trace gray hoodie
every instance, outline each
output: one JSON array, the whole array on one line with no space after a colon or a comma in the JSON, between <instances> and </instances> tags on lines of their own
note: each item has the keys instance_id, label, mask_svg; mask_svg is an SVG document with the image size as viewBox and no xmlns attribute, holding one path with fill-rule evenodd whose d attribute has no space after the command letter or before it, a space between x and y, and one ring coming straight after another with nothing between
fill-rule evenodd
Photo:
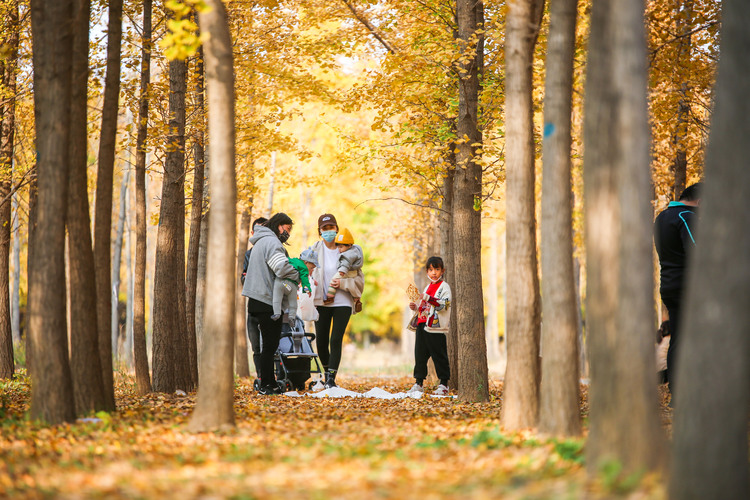
<instances>
[{"instance_id":1,"label":"gray hoodie","mask_svg":"<svg viewBox=\"0 0 750 500\"><path fill-rule=\"evenodd\" d=\"M299 282L299 272L288 262L288 255L281 242L271 229L257 225L255 231L250 240L253 246L248 263L246 277L242 291L242 295L270 305L273 303L272 295L275 278L289 279Z\"/></svg>"}]
</instances>

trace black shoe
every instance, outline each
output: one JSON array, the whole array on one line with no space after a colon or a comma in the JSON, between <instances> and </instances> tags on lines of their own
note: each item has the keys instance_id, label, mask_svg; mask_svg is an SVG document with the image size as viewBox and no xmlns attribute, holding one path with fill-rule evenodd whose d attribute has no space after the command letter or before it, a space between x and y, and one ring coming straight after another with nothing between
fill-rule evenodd
<instances>
[{"instance_id":1,"label":"black shoe","mask_svg":"<svg viewBox=\"0 0 750 500\"><path fill-rule=\"evenodd\" d=\"M278 395L283 394L283 392L278 386L274 385L275 386L265 385L267 386L262 386L258 389L258 393L262 395Z\"/></svg>"},{"instance_id":2,"label":"black shoe","mask_svg":"<svg viewBox=\"0 0 750 500\"><path fill-rule=\"evenodd\" d=\"M338 387L335 381L336 373L337 372L330 370L326 375L325 388L327 389L335 387Z\"/></svg>"}]
</instances>

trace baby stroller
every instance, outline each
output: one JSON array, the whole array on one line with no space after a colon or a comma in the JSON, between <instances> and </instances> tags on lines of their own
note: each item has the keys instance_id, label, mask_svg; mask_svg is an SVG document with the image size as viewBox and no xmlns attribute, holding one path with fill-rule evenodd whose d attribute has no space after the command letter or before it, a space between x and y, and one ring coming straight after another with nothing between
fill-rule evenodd
<instances>
[{"instance_id":1,"label":"baby stroller","mask_svg":"<svg viewBox=\"0 0 750 500\"><path fill-rule=\"evenodd\" d=\"M315 338L315 334L305 332L303 320L294 317L295 323L291 325L285 313L279 345L274 357L277 383L282 390L286 391L311 389L314 383L310 381L309 388L306 384L312 373L323 375L323 370L317 354L312 350L311 343ZM260 380L255 379L255 390L259 389Z\"/></svg>"}]
</instances>

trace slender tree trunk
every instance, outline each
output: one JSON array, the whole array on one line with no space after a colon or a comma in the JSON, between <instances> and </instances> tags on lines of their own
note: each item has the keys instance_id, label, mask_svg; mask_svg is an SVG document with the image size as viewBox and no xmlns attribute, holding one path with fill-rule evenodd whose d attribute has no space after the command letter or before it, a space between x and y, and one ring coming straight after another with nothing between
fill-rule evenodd
<instances>
[{"instance_id":1,"label":"slender tree trunk","mask_svg":"<svg viewBox=\"0 0 750 500\"><path fill-rule=\"evenodd\" d=\"M0 61L0 77L3 81L0 85L0 96L2 100L0 115L0 378L11 378L15 370L13 352L13 331L11 319L10 280L9 282L11 231L11 199L15 122L16 79L19 34L18 25L18 0L7 0L2 3L5 17L2 21L2 28L6 35L2 43L8 50L7 60Z\"/></svg>"},{"instance_id":2,"label":"slender tree trunk","mask_svg":"<svg viewBox=\"0 0 750 500\"><path fill-rule=\"evenodd\" d=\"M245 317L246 310L245 303L246 298L239 293L235 293L235 368L236 372L239 377L250 378L250 373L248 357L248 341ZM249 209L245 208L242 213L240 223L237 247L237 269L241 270L244 263L244 255L247 250L252 217Z\"/></svg>"},{"instance_id":3,"label":"slender tree trunk","mask_svg":"<svg viewBox=\"0 0 750 500\"><path fill-rule=\"evenodd\" d=\"M176 389L191 390L192 386L187 365L187 349L185 329L185 311L184 214L185 210L184 193L184 149L186 73L187 69L185 61L174 60L169 63L170 87L170 118L160 212L154 282L153 389L160 392L172 392Z\"/></svg>"},{"instance_id":4,"label":"slender tree trunk","mask_svg":"<svg viewBox=\"0 0 750 500\"><path fill-rule=\"evenodd\" d=\"M203 205L204 171L204 126L205 122L204 89L204 63L203 48L198 50L196 66L196 112L200 118L199 126L196 128L193 146L194 165L193 190L190 220L191 218L187 263L186 288L186 322L190 360L190 371L194 384L198 386L198 356L196 334L195 310L196 306L196 293L200 239Z\"/></svg>"},{"instance_id":5,"label":"slender tree trunk","mask_svg":"<svg viewBox=\"0 0 750 500\"><path fill-rule=\"evenodd\" d=\"M112 268L111 319L112 327L111 334L113 350L113 358L117 360L119 356L118 350L120 329L119 318L119 297L122 255L123 237L125 229L126 207L126 199L128 195L128 187L130 175L130 171L126 170L123 176L120 193L120 202L115 241L113 247L113 255Z\"/></svg>"},{"instance_id":6,"label":"slender tree trunk","mask_svg":"<svg viewBox=\"0 0 750 500\"><path fill-rule=\"evenodd\" d=\"M209 221L209 210L205 211L201 224L196 284L196 305L195 312L196 334L197 348L199 353L202 353L203 333L205 304L206 264L209 229L208 225ZM200 376L201 364L199 364L199 380ZM210 184L206 184L207 189Z\"/></svg>"},{"instance_id":7,"label":"slender tree trunk","mask_svg":"<svg viewBox=\"0 0 750 500\"><path fill-rule=\"evenodd\" d=\"M21 250L20 237L20 219L18 198L17 193L12 197L13 219L12 242L13 282L11 293L11 321L13 340L14 345L20 345L22 341L20 326L20 287L21 265L20 256Z\"/></svg>"},{"instance_id":8,"label":"slender tree trunk","mask_svg":"<svg viewBox=\"0 0 750 500\"><path fill-rule=\"evenodd\" d=\"M457 136L468 140L458 140L453 191L453 241L455 264L453 280L455 284L453 304L456 308L456 323L458 340L460 373L459 396L462 400L480 402L489 400L487 356L484 329L481 259L481 212L482 186L482 168L476 160L482 140L481 132L478 128L478 104L483 44L483 12L481 3L470 0L457 0L458 29L459 45L464 53L470 54L459 68L459 111L457 121Z\"/></svg>"},{"instance_id":9,"label":"slender tree trunk","mask_svg":"<svg viewBox=\"0 0 750 500\"><path fill-rule=\"evenodd\" d=\"M585 147L584 178L587 273L587 335L591 368L590 405L590 431L587 443L587 467L591 475L597 474L604 464L617 460L625 474L659 469L664 464L663 441L654 376L653 326L655 322L653 303L653 273L651 253L652 213L650 202L650 169L647 100L646 49L642 3L623 0L613 0L593 3L587 69L584 133Z\"/></svg>"},{"instance_id":10,"label":"slender tree trunk","mask_svg":"<svg viewBox=\"0 0 750 500\"><path fill-rule=\"evenodd\" d=\"M27 278L27 296L25 340L26 360L26 365L27 375L33 379L34 375L33 361L35 356L34 348L29 329L29 304L28 299L32 294L33 284L30 279L35 260L34 235L37 229L38 217L38 183L37 178L38 164L34 167L35 171L29 185L28 218L28 234L27 239L28 243L26 272ZM35 120L40 120L39 111L35 106Z\"/></svg>"},{"instance_id":11,"label":"slender tree trunk","mask_svg":"<svg viewBox=\"0 0 750 500\"><path fill-rule=\"evenodd\" d=\"M236 236L236 206L234 81L232 45L224 3L219 0L208 0L210 11L200 13L201 26L210 36L206 43L206 74L209 109L209 130L213 164L213 191L211 215L211 239L208 247L206 308L213 313L205 318L205 335L212 340L205 343L201 359L203 378L198 394L196 408L189 425L192 432L234 426L233 395L234 384L232 366L234 344L233 329L236 282L234 259L234 244Z\"/></svg>"},{"instance_id":12,"label":"slender tree trunk","mask_svg":"<svg viewBox=\"0 0 750 500\"><path fill-rule=\"evenodd\" d=\"M123 362L129 371L133 369L133 324L134 280L132 250L132 218L130 206L130 194L127 195L125 210L126 215L125 240L126 276L126 315L125 328L124 351L124 357Z\"/></svg>"},{"instance_id":13,"label":"slender tree trunk","mask_svg":"<svg viewBox=\"0 0 750 500\"><path fill-rule=\"evenodd\" d=\"M750 312L747 299L750 295L750 233L750 213L736 204L750 196L750 172L747 168L747 158L750 152L750 68L746 62L750 45L750 4L740 0L729 0L722 3L721 53L716 86L716 104L706 156L705 180L697 245L689 264L685 311L677 369L680 382L675 395L674 435L669 497L677 500L710 498L737 499L750 498L750 477L748 467L748 416L750 409Z\"/></svg>"},{"instance_id":14,"label":"slender tree trunk","mask_svg":"<svg viewBox=\"0 0 750 500\"><path fill-rule=\"evenodd\" d=\"M442 210L440 214L441 253L446 267L446 281L453 282L455 275L455 255L453 249L453 232L452 225L454 180L455 172L455 144L450 142L446 156L447 168L442 186L443 196ZM452 306L450 310L450 327L447 337L447 344L450 370L451 374L450 387L456 391L460 391L460 373L458 339L456 320L456 307Z\"/></svg>"},{"instance_id":15,"label":"slender tree trunk","mask_svg":"<svg viewBox=\"0 0 750 500\"><path fill-rule=\"evenodd\" d=\"M136 225L135 273L134 286L134 318L133 327L134 355L137 391L141 396L151 391L146 341L145 315L147 243L146 175L145 177L148 124L149 93L150 77L152 0L144 0L143 7L142 59L141 64L139 108L137 124L136 159L135 168Z\"/></svg>"},{"instance_id":16,"label":"slender tree trunk","mask_svg":"<svg viewBox=\"0 0 750 500\"><path fill-rule=\"evenodd\" d=\"M543 351L540 390L540 406L539 427L542 432L563 436L579 435L581 431L579 400L579 362L575 279L573 265L573 249L571 159L571 121L577 0L558 0L550 4L550 27L547 56L544 113L541 242L543 324L542 328Z\"/></svg>"},{"instance_id":17,"label":"slender tree trunk","mask_svg":"<svg viewBox=\"0 0 750 500\"><path fill-rule=\"evenodd\" d=\"M96 294L95 270L91 236L91 224L89 211L87 169L88 151L88 130L87 126L88 88L87 84L88 66L90 1L86 0L73 0L75 17L74 44L72 55L72 77L69 150L70 174L68 181L69 197L67 221L71 319L70 323L71 363L77 415L81 416L90 412L107 409L101 365L97 325Z\"/></svg>"},{"instance_id":18,"label":"slender tree trunk","mask_svg":"<svg viewBox=\"0 0 750 500\"><path fill-rule=\"evenodd\" d=\"M97 303L97 313L100 359L103 376L105 396L108 410L115 410L112 354L114 347L111 340L111 244L113 181L120 81L121 44L122 32L122 0L110 0L107 42L107 60L98 161L97 181L95 203L94 244L94 257L96 269Z\"/></svg>"},{"instance_id":19,"label":"slender tree trunk","mask_svg":"<svg viewBox=\"0 0 750 500\"><path fill-rule=\"evenodd\" d=\"M540 370L539 350L540 332L540 298L537 255L535 205L535 154L533 129L533 88L532 69L534 50L544 7L544 0L515 1L508 2L505 58L506 62L506 92L505 97L506 129L506 258L507 282L506 313L507 329L506 333L507 357L504 391L503 422L506 428L513 430L536 426L538 417Z\"/></svg>"},{"instance_id":20,"label":"slender tree trunk","mask_svg":"<svg viewBox=\"0 0 750 500\"><path fill-rule=\"evenodd\" d=\"M73 6L71 0L38 0L31 3L34 76L34 98L36 118L36 132L38 199L37 226L33 232L33 250L30 268L30 291L28 299L29 341L33 357L31 409L30 416L53 424L73 421L75 417L73 390L68 355L66 310L65 283L65 220L68 184L68 150L72 63L70 58L73 40Z\"/></svg>"}]
</instances>

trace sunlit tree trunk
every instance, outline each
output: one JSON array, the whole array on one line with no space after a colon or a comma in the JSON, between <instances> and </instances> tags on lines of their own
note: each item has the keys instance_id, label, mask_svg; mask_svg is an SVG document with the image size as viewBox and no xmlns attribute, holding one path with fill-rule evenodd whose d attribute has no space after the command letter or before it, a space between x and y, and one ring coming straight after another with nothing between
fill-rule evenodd
<instances>
[{"instance_id":1,"label":"sunlit tree trunk","mask_svg":"<svg viewBox=\"0 0 750 500\"><path fill-rule=\"evenodd\" d=\"M111 336L111 246L113 178L117 129L118 105L119 97L122 29L122 0L110 0L107 39L107 60L98 161L95 207L94 240L94 255L96 270L97 304L97 314L100 358L107 409L115 410L112 355L113 347Z\"/></svg>"},{"instance_id":2,"label":"sunlit tree trunk","mask_svg":"<svg viewBox=\"0 0 750 500\"><path fill-rule=\"evenodd\" d=\"M540 431L558 435L578 435L581 431L579 400L579 369L577 325L576 292L573 264L571 156L571 126L573 65L577 10L577 0L557 0L550 5L550 26L546 64L544 117L541 242L543 324L542 322L542 361L539 426Z\"/></svg>"},{"instance_id":3,"label":"sunlit tree trunk","mask_svg":"<svg viewBox=\"0 0 750 500\"><path fill-rule=\"evenodd\" d=\"M750 70L747 61L750 44L750 4L741 0L727 0L722 4L721 51L716 88L716 104L706 156L705 183L700 211L701 217L696 249L691 257L684 318L677 377L681 381L675 393L674 435L669 497L677 500L710 498L737 499L750 498L750 479L748 471L748 417L750 410L750 311L747 304L750 293L750 213L736 202L750 197L750 170L746 167L750 150Z\"/></svg>"},{"instance_id":4,"label":"sunlit tree trunk","mask_svg":"<svg viewBox=\"0 0 750 500\"><path fill-rule=\"evenodd\" d=\"M72 75L69 148L70 173L68 181L69 197L67 218L71 325L70 338L71 349L70 360L75 395L76 411L79 416L95 411L108 409L101 366L97 322L95 269L91 236L91 226L88 197L88 130L87 126L88 94L87 78L88 66L90 1L86 0L73 0L75 21L72 61Z\"/></svg>"},{"instance_id":5,"label":"sunlit tree trunk","mask_svg":"<svg viewBox=\"0 0 750 500\"><path fill-rule=\"evenodd\" d=\"M36 227L33 231L33 250L30 264L28 308L28 335L33 357L31 408L30 417L54 424L73 421L76 416L68 352L65 287L65 219L68 189L68 152L71 76L71 58L73 39L73 6L71 0L36 0L31 3L34 79L35 128L36 132L38 201Z\"/></svg>"},{"instance_id":6,"label":"sunlit tree trunk","mask_svg":"<svg viewBox=\"0 0 750 500\"><path fill-rule=\"evenodd\" d=\"M13 336L9 278L11 234L11 199L15 122L16 80L19 35L18 26L18 0L5 0L1 5L3 16L2 29L5 34L2 44L7 49L7 58L0 62L0 77L3 81L0 85L0 159L0 378L10 378L14 375Z\"/></svg>"},{"instance_id":7,"label":"sunlit tree trunk","mask_svg":"<svg viewBox=\"0 0 750 500\"><path fill-rule=\"evenodd\" d=\"M246 309L245 304L245 297L238 291L235 295L235 369L238 376L246 378L250 377L250 373L248 355L248 341L245 316ZM241 216L237 242L237 273L238 277L244 263L244 256L248 246L248 241L252 219L250 209L244 208Z\"/></svg>"},{"instance_id":8,"label":"sunlit tree trunk","mask_svg":"<svg viewBox=\"0 0 750 500\"><path fill-rule=\"evenodd\" d=\"M512 430L536 426L538 417L540 371L539 348L541 311L537 255L535 205L535 155L533 130L533 91L532 68L534 51L544 6L544 0L515 0L508 3L505 53L506 69L505 88L506 162L506 261L507 283L506 310L506 334L507 360L504 389L503 425Z\"/></svg>"},{"instance_id":9,"label":"sunlit tree trunk","mask_svg":"<svg viewBox=\"0 0 750 500\"><path fill-rule=\"evenodd\" d=\"M133 330L134 356L137 392L142 395L151 391L151 387L146 342L145 312L147 244L146 175L145 177L148 124L151 42L152 0L143 0L142 54L140 81L139 109L137 123L135 176L136 220L135 277L134 282L134 321Z\"/></svg>"},{"instance_id":10,"label":"sunlit tree trunk","mask_svg":"<svg viewBox=\"0 0 750 500\"><path fill-rule=\"evenodd\" d=\"M172 392L176 389L191 390L191 380L186 380L183 368L187 366L187 361L181 354L187 355L185 317L180 314L185 312L184 214L185 210L184 191L184 169L186 65L185 61L174 60L169 63L170 88L169 107L170 111L169 132L167 140L157 245L154 284L153 375L153 389L160 392Z\"/></svg>"},{"instance_id":11,"label":"sunlit tree trunk","mask_svg":"<svg viewBox=\"0 0 750 500\"><path fill-rule=\"evenodd\" d=\"M190 373L194 384L198 385L198 358L195 315L198 262L203 205L204 175L204 126L205 122L204 89L204 56L202 46L197 53L195 73L196 77L195 102L195 111L199 117L199 123L194 133L193 152L194 164L193 191L191 203L190 227L186 274L186 323L190 361Z\"/></svg>"},{"instance_id":12,"label":"sunlit tree trunk","mask_svg":"<svg viewBox=\"0 0 750 500\"><path fill-rule=\"evenodd\" d=\"M643 3L626 0L612 0L593 3L587 69L584 134L585 147L584 179L587 273L587 336L590 360L591 382L589 394L590 412L590 431L587 443L587 467L591 475L597 474L603 465L615 461L622 466L623 473L657 470L664 465L663 441L654 373L653 327L655 322L653 302L652 233L652 210L650 202L650 169L646 58Z\"/></svg>"},{"instance_id":13,"label":"sunlit tree trunk","mask_svg":"<svg viewBox=\"0 0 750 500\"><path fill-rule=\"evenodd\" d=\"M208 244L206 297L206 307L212 314L205 316L205 337L211 341L204 343L201 359L202 367L202 382L198 392L196 408L189 425L191 430L198 431L234 426L233 395L234 384L232 365L234 344L233 331L236 284L234 246L236 235L236 203L234 81L232 46L225 7L220 0L207 0L211 10L201 13L199 18L204 31L211 34L205 45L207 90L209 110L208 124L212 163L212 206L210 214L211 238Z\"/></svg>"},{"instance_id":14,"label":"sunlit tree trunk","mask_svg":"<svg viewBox=\"0 0 750 500\"><path fill-rule=\"evenodd\" d=\"M483 3L470 0L457 0L458 33L459 45L466 55L466 62L461 63L459 69L459 105L457 121L457 146L452 218L455 267L453 279L453 304L456 308L456 321L460 369L459 396L464 401L487 401L489 397L487 358L484 325L481 260L481 211L478 207L481 203L482 168L475 160L483 138L478 123L478 98L480 87L479 78L482 70L483 30Z\"/></svg>"}]
</instances>

